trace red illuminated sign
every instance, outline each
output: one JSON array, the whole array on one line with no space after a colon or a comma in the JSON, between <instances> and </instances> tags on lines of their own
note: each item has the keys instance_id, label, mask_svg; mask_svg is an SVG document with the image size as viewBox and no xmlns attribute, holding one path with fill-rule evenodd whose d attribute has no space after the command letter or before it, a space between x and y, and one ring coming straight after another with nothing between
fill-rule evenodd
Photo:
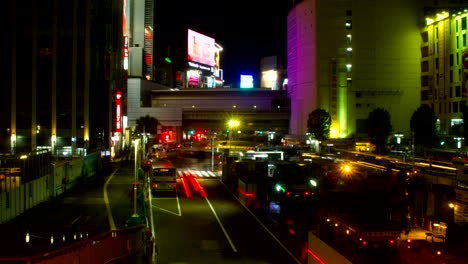
<instances>
[{"instance_id":1,"label":"red illuminated sign","mask_svg":"<svg viewBox=\"0 0 468 264\"><path fill-rule=\"evenodd\" d=\"M128 36L124 36L123 51L123 55L124 59L129 57L129 52L128 45L129 39L128 41Z\"/></svg>"},{"instance_id":2,"label":"red illuminated sign","mask_svg":"<svg viewBox=\"0 0 468 264\"><path fill-rule=\"evenodd\" d=\"M116 93L116 132L122 132L122 110L121 112L122 106L122 93L119 89Z\"/></svg>"}]
</instances>

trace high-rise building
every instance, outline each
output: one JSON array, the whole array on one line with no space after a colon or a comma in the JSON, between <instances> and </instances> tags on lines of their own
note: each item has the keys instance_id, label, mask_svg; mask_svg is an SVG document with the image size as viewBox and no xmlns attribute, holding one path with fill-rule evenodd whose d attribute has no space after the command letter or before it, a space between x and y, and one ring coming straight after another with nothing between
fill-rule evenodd
<instances>
[{"instance_id":1,"label":"high-rise building","mask_svg":"<svg viewBox=\"0 0 468 264\"><path fill-rule=\"evenodd\" d=\"M420 94L421 84L421 49L422 5L419 1L398 0L394 1L348 0L299 0L289 13L287 30L288 90L291 100L290 134L304 135L307 131L308 114L319 107L330 113L332 119L331 138L366 137L365 121L370 112L378 107L383 108L389 112L394 131L404 133L409 132L411 115L421 104Z\"/></svg>"},{"instance_id":2,"label":"high-rise building","mask_svg":"<svg viewBox=\"0 0 468 264\"><path fill-rule=\"evenodd\" d=\"M11 1L5 2L0 11L0 17L10 19L5 21L2 48L5 65L0 80L2 91L0 98L0 145L2 153L25 153L44 148L59 153L77 154L88 149L109 148L113 127L112 94L122 86L122 4L118 1L106 0L66 1L54 0L34 1L25 2Z\"/></svg>"},{"instance_id":3,"label":"high-rise building","mask_svg":"<svg viewBox=\"0 0 468 264\"><path fill-rule=\"evenodd\" d=\"M468 56L467 29L468 9L454 6L444 6L442 7L431 7L425 9L425 25L421 31L422 40L421 51L422 56L421 67L421 97L422 103L431 106L438 118L437 126L439 134L449 136L458 135L463 122L463 111L465 110L468 94L467 80L468 82Z\"/></svg>"}]
</instances>

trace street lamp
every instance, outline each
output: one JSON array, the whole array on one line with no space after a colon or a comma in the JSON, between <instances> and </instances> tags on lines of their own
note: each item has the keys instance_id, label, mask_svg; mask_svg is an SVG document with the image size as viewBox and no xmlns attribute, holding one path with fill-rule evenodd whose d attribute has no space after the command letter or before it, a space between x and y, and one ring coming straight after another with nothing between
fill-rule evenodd
<instances>
[{"instance_id":1,"label":"street lamp","mask_svg":"<svg viewBox=\"0 0 468 264\"><path fill-rule=\"evenodd\" d=\"M229 134L229 140L230 146L229 144L229 149L231 148L232 132L233 129L238 127L240 124L240 122L239 121L235 119L232 119L228 121L228 126L230 131Z\"/></svg>"},{"instance_id":2,"label":"street lamp","mask_svg":"<svg viewBox=\"0 0 468 264\"><path fill-rule=\"evenodd\" d=\"M138 149L139 139L135 139L134 141L135 163L134 180L133 187L134 205L134 210L133 215L136 216L137 214L137 184L138 166Z\"/></svg>"}]
</instances>

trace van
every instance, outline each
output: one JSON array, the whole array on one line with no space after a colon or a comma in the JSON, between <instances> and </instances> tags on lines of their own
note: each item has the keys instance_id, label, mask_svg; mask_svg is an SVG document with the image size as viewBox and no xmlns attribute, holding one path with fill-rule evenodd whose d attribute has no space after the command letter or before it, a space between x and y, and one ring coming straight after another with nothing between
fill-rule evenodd
<instances>
[{"instance_id":1,"label":"van","mask_svg":"<svg viewBox=\"0 0 468 264\"><path fill-rule=\"evenodd\" d=\"M160 192L175 192L177 185L177 169L170 160L166 159L152 159L151 182L151 189L153 194L156 194Z\"/></svg>"}]
</instances>

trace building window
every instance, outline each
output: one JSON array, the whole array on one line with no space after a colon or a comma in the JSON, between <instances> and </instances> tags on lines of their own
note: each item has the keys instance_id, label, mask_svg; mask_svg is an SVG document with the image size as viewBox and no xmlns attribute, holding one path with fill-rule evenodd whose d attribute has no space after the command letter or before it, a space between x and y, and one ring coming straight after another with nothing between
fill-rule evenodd
<instances>
[{"instance_id":1,"label":"building window","mask_svg":"<svg viewBox=\"0 0 468 264\"><path fill-rule=\"evenodd\" d=\"M454 71L450 70L450 83L454 82L453 81L453 72Z\"/></svg>"},{"instance_id":2,"label":"building window","mask_svg":"<svg viewBox=\"0 0 468 264\"><path fill-rule=\"evenodd\" d=\"M456 64L458 67L459 63L459 55L457 51L456 56Z\"/></svg>"},{"instance_id":3,"label":"building window","mask_svg":"<svg viewBox=\"0 0 468 264\"><path fill-rule=\"evenodd\" d=\"M422 61L421 64L421 71L424 72L428 72L429 68L429 64L428 61Z\"/></svg>"},{"instance_id":4,"label":"building window","mask_svg":"<svg viewBox=\"0 0 468 264\"><path fill-rule=\"evenodd\" d=\"M439 69L439 58L436 58L435 61L435 69Z\"/></svg>"},{"instance_id":5,"label":"building window","mask_svg":"<svg viewBox=\"0 0 468 264\"><path fill-rule=\"evenodd\" d=\"M449 106L448 113L452 113L451 106L450 102L448 105Z\"/></svg>"},{"instance_id":6,"label":"building window","mask_svg":"<svg viewBox=\"0 0 468 264\"><path fill-rule=\"evenodd\" d=\"M426 32L422 32L421 35L423 42L428 42L428 31L424 31Z\"/></svg>"},{"instance_id":7,"label":"building window","mask_svg":"<svg viewBox=\"0 0 468 264\"><path fill-rule=\"evenodd\" d=\"M423 75L425 76L421 76L421 85L422 87L426 87L429 86L429 76L427 75Z\"/></svg>"},{"instance_id":8,"label":"building window","mask_svg":"<svg viewBox=\"0 0 468 264\"><path fill-rule=\"evenodd\" d=\"M424 46L426 47L422 47L421 50L421 54L423 58L426 57L428 57L429 53L429 49L428 46Z\"/></svg>"},{"instance_id":9,"label":"building window","mask_svg":"<svg viewBox=\"0 0 468 264\"><path fill-rule=\"evenodd\" d=\"M454 58L453 59L453 54L450 54L450 60L449 58L450 62L450 66L453 66Z\"/></svg>"},{"instance_id":10,"label":"building window","mask_svg":"<svg viewBox=\"0 0 468 264\"><path fill-rule=\"evenodd\" d=\"M461 86L456 86L455 89L455 96L457 97L461 97Z\"/></svg>"},{"instance_id":11,"label":"building window","mask_svg":"<svg viewBox=\"0 0 468 264\"><path fill-rule=\"evenodd\" d=\"M466 47L466 34L463 34L462 38L463 36L463 47Z\"/></svg>"},{"instance_id":12,"label":"building window","mask_svg":"<svg viewBox=\"0 0 468 264\"><path fill-rule=\"evenodd\" d=\"M466 17L462 17L461 22L461 29L464 30L467 28L467 19Z\"/></svg>"},{"instance_id":13,"label":"building window","mask_svg":"<svg viewBox=\"0 0 468 264\"><path fill-rule=\"evenodd\" d=\"M428 90L425 90L421 91L421 100L424 101L431 99L429 98L430 96L430 92Z\"/></svg>"},{"instance_id":14,"label":"building window","mask_svg":"<svg viewBox=\"0 0 468 264\"><path fill-rule=\"evenodd\" d=\"M458 32L458 20L456 20L455 23L456 28L456 32Z\"/></svg>"},{"instance_id":15,"label":"building window","mask_svg":"<svg viewBox=\"0 0 468 264\"><path fill-rule=\"evenodd\" d=\"M346 29L351 30L352 28L352 21L351 20L347 20L345 26L346 24Z\"/></svg>"},{"instance_id":16,"label":"building window","mask_svg":"<svg viewBox=\"0 0 468 264\"><path fill-rule=\"evenodd\" d=\"M352 10L346 10L346 16L352 16Z\"/></svg>"},{"instance_id":17,"label":"building window","mask_svg":"<svg viewBox=\"0 0 468 264\"><path fill-rule=\"evenodd\" d=\"M459 36L457 36L456 39L456 47L458 50L459 46Z\"/></svg>"},{"instance_id":18,"label":"building window","mask_svg":"<svg viewBox=\"0 0 468 264\"><path fill-rule=\"evenodd\" d=\"M453 102L453 113L458 113L458 102Z\"/></svg>"},{"instance_id":19,"label":"building window","mask_svg":"<svg viewBox=\"0 0 468 264\"><path fill-rule=\"evenodd\" d=\"M461 81L461 69L459 69L458 72L458 81Z\"/></svg>"},{"instance_id":20,"label":"building window","mask_svg":"<svg viewBox=\"0 0 468 264\"><path fill-rule=\"evenodd\" d=\"M436 27L436 39L440 38L439 37L439 30L438 29L440 28Z\"/></svg>"}]
</instances>

